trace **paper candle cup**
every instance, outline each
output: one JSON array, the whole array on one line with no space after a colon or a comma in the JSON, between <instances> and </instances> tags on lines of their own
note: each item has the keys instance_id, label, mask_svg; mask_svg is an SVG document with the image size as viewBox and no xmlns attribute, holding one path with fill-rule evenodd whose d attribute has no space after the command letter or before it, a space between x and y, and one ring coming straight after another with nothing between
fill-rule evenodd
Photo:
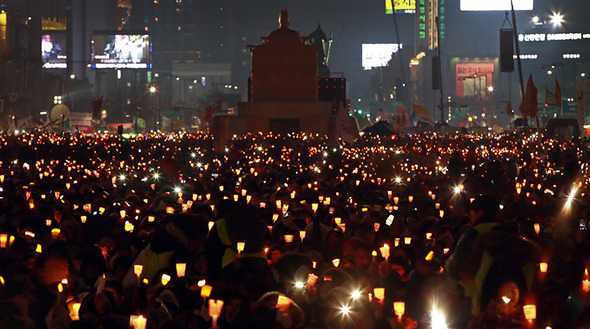
<instances>
[{"instance_id":1,"label":"paper candle cup","mask_svg":"<svg viewBox=\"0 0 590 329\"><path fill-rule=\"evenodd\" d=\"M212 286L208 285L203 285L201 288L201 297L206 298L208 298L210 295L212 290Z\"/></svg>"},{"instance_id":2,"label":"paper candle cup","mask_svg":"<svg viewBox=\"0 0 590 329\"><path fill-rule=\"evenodd\" d=\"M281 295L279 295L277 301L277 308L282 311L286 311L289 307L291 303L291 299L285 296Z\"/></svg>"},{"instance_id":3,"label":"paper candle cup","mask_svg":"<svg viewBox=\"0 0 590 329\"><path fill-rule=\"evenodd\" d=\"M384 288L378 287L373 289L374 297L380 300L381 301L383 301L384 297Z\"/></svg>"},{"instance_id":4,"label":"paper candle cup","mask_svg":"<svg viewBox=\"0 0 590 329\"><path fill-rule=\"evenodd\" d=\"M396 316L401 320L401 319L405 312L405 302L401 301L398 301L393 303L394 311Z\"/></svg>"},{"instance_id":5,"label":"paper candle cup","mask_svg":"<svg viewBox=\"0 0 590 329\"><path fill-rule=\"evenodd\" d=\"M186 263L176 263L176 268L177 276L180 278L185 276L186 270Z\"/></svg>"}]
</instances>

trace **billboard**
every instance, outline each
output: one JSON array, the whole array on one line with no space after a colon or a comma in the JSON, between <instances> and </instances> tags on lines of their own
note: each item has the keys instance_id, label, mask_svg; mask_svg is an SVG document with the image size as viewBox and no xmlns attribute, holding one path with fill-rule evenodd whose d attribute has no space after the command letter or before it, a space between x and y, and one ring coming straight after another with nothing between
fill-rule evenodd
<instances>
[{"instance_id":1,"label":"billboard","mask_svg":"<svg viewBox=\"0 0 590 329\"><path fill-rule=\"evenodd\" d=\"M414 14L416 11L416 6L415 4L416 0L385 0L386 14L393 14L393 8L395 8L395 14Z\"/></svg>"},{"instance_id":2,"label":"billboard","mask_svg":"<svg viewBox=\"0 0 590 329\"><path fill-rule=\"evenodd\" d=\"M493 86L494 63L456 63L456 93L457 97L474 97L482 99L487 99L488 95L488 87Z\"/></svg>"},{"instance_id":3,"label":"billboard","mask_svg":"<svg viewBox=\"0 0 590 329\"><path fill-rule=\"evenodd\" d=\"M486 0L460 0L460 11L511 11L511 0L492 0L494 1ZM514 5L514 10L533 10L533 0L512 0Z\"/></svg>"},{"instance_id":4,"label":"billboard","mask_svg":"<svg viewBox=\"0 0 590 329\"><path fill-rule=\"evenodd\" d=\"M62 30L57 30L53 31L43 31L41 41L41 45L43 68L67 68L67 57L66 42L67 38L66 31Z\"/></svg>"},{"instance_id":5,"label":"billboard","mask_svg":"<svg viewBox=\"0 0 590 329\"><path fill-rule=\"evenodd\" d=\"M149 35L145 34L95 34L91 36L91 64L93 68L114 68L137 69L142 69L151 68L151 44Z\"/></svg>"},{"instance_id":6,"label":"billboard","mask_svg":"<svg viewBox=\"0 0 590 329\"><path fill-rule=\"evenodd\" d=\"M398 52L402 48L402 44L389 43L387 44L362 44L362 65L364 70L370 70L376 67L383 67L387 65L391 59L393 54Z\"/></svg>"}]
</instances>

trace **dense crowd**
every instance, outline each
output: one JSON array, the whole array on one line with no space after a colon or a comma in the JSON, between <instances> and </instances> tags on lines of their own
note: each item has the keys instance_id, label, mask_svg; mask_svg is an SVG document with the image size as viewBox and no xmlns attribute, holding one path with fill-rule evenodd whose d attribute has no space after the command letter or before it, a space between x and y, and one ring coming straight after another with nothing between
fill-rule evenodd
<instances>
[{"instance_id":1,"label":"dense crowd","mask_svg":"<svg viewBox=\"0 0 590 329\"><path fill-rule=\"evenodd\" d=\"M589 139L558 140L535 133L441 135L433 132L389 137L363 136L350 146L307 134L272 135L252 134L235 138L225 150L214 150L211 136L194 134L97 135L91 136L38 132L0 137L0 328L150 328L154 329L343 328L584 328L590 325L589 236L586 230L590 206L588 190Z\"/></svg>"}]
</instances>

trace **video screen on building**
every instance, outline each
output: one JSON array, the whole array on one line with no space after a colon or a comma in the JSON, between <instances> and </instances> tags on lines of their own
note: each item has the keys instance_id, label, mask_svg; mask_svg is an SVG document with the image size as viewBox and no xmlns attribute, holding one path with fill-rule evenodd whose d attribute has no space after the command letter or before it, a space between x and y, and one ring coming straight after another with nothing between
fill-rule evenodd
<instances>
[{"instance_id":1,"label":"video screen on building","mask_svg":"<svg viewBox=\"0 0 590 329\"><path fill-rule=\"evenodd\" d=\"M456 70L456 96L461 98L466 97L473 97L481 99L489 99L489 87L493 85L494 63L457 63L455 68Z\"/></svg>"},{"instance_id":2,"label":"video screen on building","mask_svg":"<svg viewBox=\"0 0 590 329\"><path fill-rule=\"evenodd\" d=\"M460 0L460 11L511 11L511 0ZM534 0L512 0L514 5L514 10L533 10L533 4Z\"/></svg>"},{"instance_id":3,"label":"video screen on building","mask_svg":"<svg viewBox=\"0 0 590 329\"><path fill-rule=\"evenodd\" d=\"M103 69L104 68L115 68L142 69L151 68L151 44L149 35L145 34L95 34L91 36L91 47L92 51L91 64L93 68Z\"/></svg>"},{"instance_id":4,"label":"video screen on building","mask_svg":"<svg viewBox=\"0 0 590 329\"><path fill-rule=\"evenodd\" d=\"M370 70L376 67L382 67L387 66L393 55L393 54L398 52L402 48L402 44L389 43L387 44L362 44L362 65L364 70Z\"/></svg>"},{"instance_id":5,"label":"video screen on building","mask_svg":"<svg viewBox=\"0 0 590 329\"><path fill-rule=\"evenodd\" d=\"M41 45L43 68L67 68L67 61L66 42L67 38L66 31L57 30L55 31L43 31L41 41Z\"/></svg>"},{"instance_id":6,"label":"video screen on building","mask_svg":"<svg viewBox=\"0 0 590 329\"><path fill-rule=\"evenodd\" d=\"M416 0L385 0L385 4L386 14L393 14L393 8L395 8L395 14L414 14L416 11L416 3L415 5Z\"/></svg>"}]
</instances>

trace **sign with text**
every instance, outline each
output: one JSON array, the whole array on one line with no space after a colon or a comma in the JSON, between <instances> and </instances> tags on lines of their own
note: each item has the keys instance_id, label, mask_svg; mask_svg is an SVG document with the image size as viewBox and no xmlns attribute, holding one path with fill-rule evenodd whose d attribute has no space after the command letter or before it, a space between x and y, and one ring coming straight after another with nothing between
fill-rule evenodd
<instances>
[{"instance_id":1,"label":"sign with text","mask_svg":"<svg viewBox=\"0 0 590 329\"><path fill-rule=\"evenodd\" d=\"M398 14L413 14L416 12L416 8L415 1L417 0L385 0L386 14L393 14L393 8L395 8L395 13Z\"/></svg>"},{"instance_id":2,"label":"sign with text","mask_svg":"<svg viewBox=\"0 0 590 329\"><path fill-rule=\"evenodd\" d=\"M393 55L393 54L398 52L402 47L402 45L393 43L387 44L362 44L362 65L364 70L370 70L376 67L383 67L387 66Z\"/></svg>"},{"instance_id":3,"label":"sign with text","mask_svg":"<svg viewBox=\"0 0 590 329\"><path fill-rule=\"evenodd\" d=\"M488 87L493 86L494 63L456 63L456 93L457 97L476 97L487 98L487 93Z\"/></svg>"},{"instance_id":4,"label":"sign with text","mask_svg":"<svg viewBox=\"0 0 590 329\"><path fill-rule=\"evenodd\" d=\"M460 0L460 11L511 11L511 0L492 0L494 1L486 0ZM512 0L514 5L514 10L533 10L533 0Z\"/></svg>"}]
</instances>

